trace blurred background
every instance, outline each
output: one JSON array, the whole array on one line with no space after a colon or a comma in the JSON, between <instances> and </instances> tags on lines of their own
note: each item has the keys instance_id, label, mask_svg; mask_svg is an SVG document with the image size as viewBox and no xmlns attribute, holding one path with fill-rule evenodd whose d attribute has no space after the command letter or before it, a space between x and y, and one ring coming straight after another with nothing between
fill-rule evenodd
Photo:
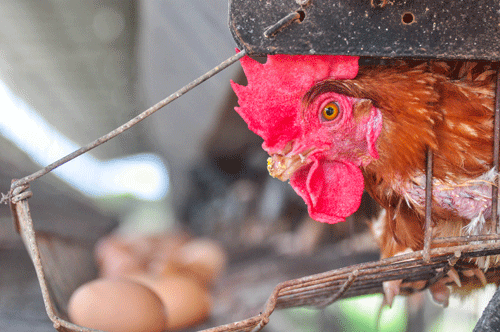
<instances>
[{"instance_id":1,"label":"blurred background","mask_svg":"<svg viewBox=\"0 0 500 332\"><path fill-rule=\"evenodd\" d=\"M29 201L36 230L92 244L108 233L141 235L182 233L214 240L227 252L228 268L213 287L213 308L209 320L194 330L236 321L258 314L276 284L286 280L379 258L376 247L365 224L378 211L373 202L365 198L361 209L349 222L331 226L309 220L303 202L288 185L268 176L266 168L267 154L260 148L261 140L247 129L246 125L233 110L237 100L229 85L230 79L245 84L239 64L235 64L118 137L32 183L33 196ZM7 194L12 180L26 176L114 129L234 54L235 44L227 27L228 5L226 1L156 1L0 0L0 191ZM377 328L378 309L382 300L380 295L343 301L322 310L296 309L274 312L265 331L447 331L470 331L487 302L487 297L464 303L457 299L445 312L424 294L397 300L392 310L384 310ZM39 288L31 263L13 226L8 205L0 208L0 331L54 331L45 313Z\"/></svg>"}]
</instances>

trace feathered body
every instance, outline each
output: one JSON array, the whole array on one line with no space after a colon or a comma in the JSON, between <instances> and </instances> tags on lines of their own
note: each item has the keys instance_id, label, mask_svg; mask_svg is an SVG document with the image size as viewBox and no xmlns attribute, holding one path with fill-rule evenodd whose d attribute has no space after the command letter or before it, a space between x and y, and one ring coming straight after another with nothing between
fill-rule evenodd
<instances>
[{"instance_id":1,"label":"feathered body","mask_svg":"<svg viewBox=\"0 0 500 332\"><path fill-rule=\"evenodd\" d=\"M245 56L241 61L249 82L247 87L232 83L240 104L236 109L252 130L264 139L263 148L269 153L268 168L270 174L284 181L288 180L297 193L305 200L312 218L322 222L333 223L343 221L358 208L364 187L385 210L372 227L381 249L382 257L389 257L412 250L422 250L424 237L426 151L431 148L434 157L433 178L433 236L453 236L488 233L491 216L491 187L497 175L492 171L493 129L495 74L486 64L466 63L422 62L411 65L401 62L388 66L358 66L358 58L338 56L301 56L271 55L263 65ZM445 302L449 293L443 283L433 289L434 296ZM399 289L397 282L385 290L390 302ZM488 269L489 262L478 260L479 267Z\"/></svg>"},{"instance_id":2,"label":"feathered body","mask_svg":"<svg viewBox=\"0 0 500 332\"><path fill-rule=\"evenodd\" d=\"M362 168L365 181L365 188L386 211L378 234L383 257L389 257L408 248L422 250L424 234L424 203L426 151L428 146L434 153L433 184L433 217L435 236L457 236L480 231L481 224L471 229L464 227L474 220L481 223L491 217L491 185L495 175L490 171L492 167L494 86L494 71L478 68L476 73L473 62L464 64L457 78L453 80L453 71L446 63L426 63L412 68L405 64L394 67L361 67L357 77L352 80L332 82L330 89L342 94L369 100L382 112L383 126L377 142L379 158Z\"/></svg>"}]
</instances>

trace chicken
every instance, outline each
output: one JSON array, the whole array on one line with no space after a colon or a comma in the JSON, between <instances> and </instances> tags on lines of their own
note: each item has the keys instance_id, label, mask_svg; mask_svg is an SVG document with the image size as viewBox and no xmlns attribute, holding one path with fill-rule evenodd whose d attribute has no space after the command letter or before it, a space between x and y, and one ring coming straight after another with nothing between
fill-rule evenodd
<instances>
[{"instance_id":1,"label":"chicken","mask_svg":"<svg viewBox=\"0 0 500 332\"><path fill-rule=\"evenodd\" d=\"M491 232L491 187L497 175L492 169L492 139L495 78L495 71L470 62L452 67L443 62L423 62L412 66L402 62L389 66L358 66L358 57L322 55L270 55L264 65L246 56L240 60L249 83L245 86L231 82L240 104L235 109L247 123L250 129L263 138L263 148L269 153L268 168L270 174L283 181L289 180L292 187L306 202L310 216L315 220L332 224L342 221L358 209L363 191L367 191L384 209L380 217L371 226L380 246L382 259L424 248L425 178L426 150L430 149L434 155L433 199L433 237L485 234ZM431 290L438 301L445 303L450 293L443 283L435 285ZM388 304L399 290L400 280L384 284ZM478 268L488 269L489 260L476 259ZM461 284L453 268L449 277Z\"/></svg>"}]
</instances>

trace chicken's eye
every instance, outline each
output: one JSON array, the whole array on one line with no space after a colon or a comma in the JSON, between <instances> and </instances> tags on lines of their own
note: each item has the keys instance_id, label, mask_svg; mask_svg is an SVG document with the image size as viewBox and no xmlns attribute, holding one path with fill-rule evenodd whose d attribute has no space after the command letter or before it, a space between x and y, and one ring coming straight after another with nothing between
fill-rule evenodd
<instances>
[{"instance_id":1,"label":"chicken's eye","mask_svg":"<svg viewBox=\"0 0 500 332\"><path fill-rule=\"evenodd\" d=\"M330 102L323 108L321 114L323 119L327 121L331 121L335 119L339 114L339 107L337 103L331 102Z\"/></svg>"}]
</instances>

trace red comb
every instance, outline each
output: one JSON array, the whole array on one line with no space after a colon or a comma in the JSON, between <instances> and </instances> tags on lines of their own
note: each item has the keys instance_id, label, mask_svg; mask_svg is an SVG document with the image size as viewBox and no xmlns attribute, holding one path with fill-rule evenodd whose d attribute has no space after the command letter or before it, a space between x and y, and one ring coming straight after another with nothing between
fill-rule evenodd
<instances>
[{"instance_id":1,"label":"red comb","mask_svg":"<svg viewBox=\"0 0 500 332\"><path fill-rule=\"evenodd\" d=\"M244 86L231 82L232 87L239 99L239 107L234 108L246 122L249 128L264 139L263 148L271 154L283 149L285 144L301 134L301 127L298 123L299 119L302 97L316 82L326 79L353 79L358 73L358 58L347 56L313 55L269 55L266 63L262 64L247 56L243 57L240 61L248 80L248 85Z\"/></svg>"}]
</instances>

